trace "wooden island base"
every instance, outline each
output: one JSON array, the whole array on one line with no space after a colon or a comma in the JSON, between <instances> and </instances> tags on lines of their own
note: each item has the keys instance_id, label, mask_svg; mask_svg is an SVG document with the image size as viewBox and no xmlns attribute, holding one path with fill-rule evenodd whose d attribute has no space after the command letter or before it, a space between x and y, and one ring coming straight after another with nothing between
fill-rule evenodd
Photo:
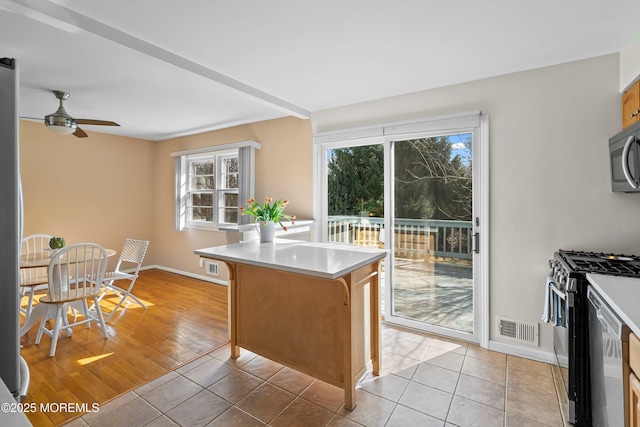
<instances>
[{"instance_id":1,"label":"wooden island base","mask_svg":"<svg viewBox=\"0 0 640 427\"><path fill-rule=\"evenodd\" d=\"M380 375L380 353L379 271L381 262L388 252L380 249L282 240L269 245L250 242L196 250L198 256L224 262L229 269L230 330L231 358L238 358L242 348L281 364L343 389L345 393L345 407L351 411L356 405L355 385L371 365L373 375Z\"/></svg>"},{"instance_id":2,"label":"wooden island base","mask_svg":"<svg viewBox=\"0 0 640 427\"><path fill-rule=\"evenodd\" d=\"M378 278L379 260L337 279L328 279L232 262L226 262L230 272L230 324L231 358L238 358L241 347L274 361L341 388L345 389L345 407L351 410L356 406L354 386L367 369L367 364L371 360L373 373L378 376L380 368L379 311L379 284Z\"/></svg>"}]
</instances>

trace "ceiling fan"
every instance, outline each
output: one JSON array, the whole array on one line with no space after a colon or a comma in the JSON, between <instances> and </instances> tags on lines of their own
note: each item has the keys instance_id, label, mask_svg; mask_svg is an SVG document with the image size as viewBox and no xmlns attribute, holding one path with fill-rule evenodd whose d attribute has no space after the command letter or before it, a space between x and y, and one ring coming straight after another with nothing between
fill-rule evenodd
<instances>
[{"instance_id":1,"label":"ceiling fan","mask_svg":"<svg viewBox=\"0 0 640 427\"><path fill-rule=\"evenodd\" d=\"M53 90L52 92L60 102L59 108L53 113L45 116L44 120L45 124L51 131L62 134L72 134L77 137L82 138L88 136L86 132L78 126L79 124L109 126L120 126L119 124L112 121L108 121L91 119L76 119L70 116L63 107L63 101L68 99L70 95L69 93L63 91Z\"/></svg>"}]
</instances>

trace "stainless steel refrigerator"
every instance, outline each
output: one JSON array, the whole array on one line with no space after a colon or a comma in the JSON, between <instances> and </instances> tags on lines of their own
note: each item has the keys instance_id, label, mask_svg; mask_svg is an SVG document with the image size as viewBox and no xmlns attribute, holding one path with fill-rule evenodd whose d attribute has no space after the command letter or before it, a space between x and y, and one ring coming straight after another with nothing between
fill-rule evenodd
<instances>
[{"instance_id":1,"label":"stainless steel refrigerator","mask_svg":"<svg viewBox=\"0 0 640 427\"><path fill-rule=\"evenodd\" d=\"M14 58L0 58L0 377L16 400L23 400L27 393L29 378L28 368L20 356L19 325L19 259L22 234L22 196L19 167L18 65Z\"/></svg>"}]
</instances>

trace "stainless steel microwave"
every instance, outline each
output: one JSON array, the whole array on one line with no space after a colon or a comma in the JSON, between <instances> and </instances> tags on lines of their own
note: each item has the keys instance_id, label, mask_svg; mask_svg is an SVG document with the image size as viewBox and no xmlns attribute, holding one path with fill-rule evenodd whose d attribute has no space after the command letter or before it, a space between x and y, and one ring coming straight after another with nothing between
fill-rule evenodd
<instances>
[{"instance_id":1,"label":"stainless steel microwave","mask_svg":"<svg viewBox=\"0 0 640 427\"><path fill-rule=\"evenodd\" d=\"M640 192L640 122L639 122L612 137L609 141L609 149L612 191L617 192Z\"/></svg>"}]
</instances>

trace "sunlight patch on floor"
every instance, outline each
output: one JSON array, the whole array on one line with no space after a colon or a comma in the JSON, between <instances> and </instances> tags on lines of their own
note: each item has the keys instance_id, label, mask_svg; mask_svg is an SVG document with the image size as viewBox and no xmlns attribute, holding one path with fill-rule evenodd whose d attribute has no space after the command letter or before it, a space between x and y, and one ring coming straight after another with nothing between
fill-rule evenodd
<instances>
[{"instance_id":1,"label":"sunlight patch on floor","mask_svg":"<svg viewBox=\"0 0 640 427\"><path fill-rule=\"evenodd\" d=\"M115 307L120 301L120 297L116 295L108 295L101 300L100 304L103 309L107 309L109 311ZM121 306L120 308L126 307L127 309L144 308L135 301L127 299ZM148 307L154 306L153 303L138 297L138 299Z\"/></svg>"},{"instance_id":2,"label":"sunlight patch on floor","mask_svg":"<svg viewBox=\"0 0 640 427\"><path fill-rule=\"evenodd\" d=\"M112 355L114 354L112 351L111 353L107 353L99 355L81 359L76 360L79 364L84 366Z\"/></svg>"}]
</instances>

